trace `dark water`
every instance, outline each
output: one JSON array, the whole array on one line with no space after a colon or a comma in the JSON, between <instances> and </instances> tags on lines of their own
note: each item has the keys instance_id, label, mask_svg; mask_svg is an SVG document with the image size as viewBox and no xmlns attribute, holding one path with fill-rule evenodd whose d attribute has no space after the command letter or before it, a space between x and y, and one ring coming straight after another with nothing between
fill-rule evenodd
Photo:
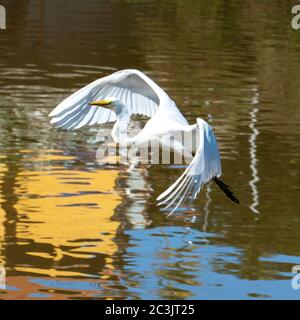
<instances>
[{"instance_id":1,"label":"dark water","mask_svg":"<svg viewBox=\"0 0 300 320\"><path fill-rule=\"evenodd\" d=\"M293 30L290 25L292 1L147 1L11 0L1 2L7 9L7 30L0 31L0 263L6 269L6 289L1 290L0 299L46 298L51 299L110 298L135 299L190 298L203 299L300 298L300 292L291 287L292 267L300 263L299 166L300 142L300 31ZM64 98L77 89L97 78L122 68L137 68L147 73L169 93L192 124L198 116L210 121L220 144L224 180L233 187L242 202L239 206L227 200L213 184L208 185L190 208L168 218L156 207L155 197L180 176L181 169L161 165L149 168L137 168L129 173L125 166L99 166L94 156L98 146L97 127L90 127L71 132L55 129L49 125L48 113Z\"/></svg>"}]
</instances>

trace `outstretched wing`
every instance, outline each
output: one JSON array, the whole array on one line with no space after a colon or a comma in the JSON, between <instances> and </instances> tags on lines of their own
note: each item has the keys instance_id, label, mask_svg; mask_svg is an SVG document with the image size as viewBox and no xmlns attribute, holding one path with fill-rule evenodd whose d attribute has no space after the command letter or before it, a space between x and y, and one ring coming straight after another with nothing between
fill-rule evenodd
<instances>
[{"instance_id":1,"label":"outstretched wing","mask_svg":"<svg viewBox=\"0 0 300 320\"><path fill-rule=\"evenodd\" d=\"M156 199L160 201L159 205L165 205L165 209L171 208L170 214L174 212L178 207L188 199L192 200L196 198L202 187L202 186L213 178L221 175L221 165L217 142L210 126L202 119L198 118L196 127L199 137L199 145L196 153L192 161L188 167L175 183L174 183Z\"/></svg>"},{"instance_id":2,"label":"outstretched wing","mask_svg":"<svg viewBox=\"0 0 300 320\"><path fill-rule=\"evenodd\" d=\"M88 105L92 101L112 97L119 98L127 108L130 114L138 114L152 117L157 110L161 99L166 97L169 99L166 93L148 77L140 71L128 69L116 72L110 75L95 81L76 92L62 102L48 115L52 117L51 123L66 129L77 129L85 125L90 125L116 121L116 114L112 111L101 107Z\"/></svg>"}]
</instances>

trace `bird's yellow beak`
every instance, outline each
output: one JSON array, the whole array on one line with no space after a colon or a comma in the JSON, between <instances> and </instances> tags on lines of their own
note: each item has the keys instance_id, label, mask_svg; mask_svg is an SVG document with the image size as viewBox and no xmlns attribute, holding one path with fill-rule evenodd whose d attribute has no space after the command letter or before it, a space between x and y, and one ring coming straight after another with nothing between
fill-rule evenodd
<instances>
[{"instance_id":1,"label":"bird's yellow beak","mask_svg":"<svg viewBox=\"0 0 300 320\"><path fill-rule=\"evenodd\" d=\"M93 101L89 103L89 105L94 106L99 106L106 107L106 108L110 106L112 102L111 100L99 100L97 101Z\"/></svg>"}]
</instances>

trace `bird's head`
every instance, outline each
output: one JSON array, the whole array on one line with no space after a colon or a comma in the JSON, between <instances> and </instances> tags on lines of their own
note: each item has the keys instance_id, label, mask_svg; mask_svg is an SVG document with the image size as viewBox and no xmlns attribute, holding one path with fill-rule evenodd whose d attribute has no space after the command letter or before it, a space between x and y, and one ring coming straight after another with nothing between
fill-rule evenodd
<instances>
[{"instance_id":1,"label":"bird's head","mask_svg":"<svg viewBox=\"0 0 300 320\"><path fill-rule=\"evenodd\" d=\"M111 98L107 98L102 100L98 100L90 102L89 105L94 106L98 106L106 108L114 111L117 115L121 113L123 110L123 105L120 101L119 99L113 97Z\"/></svg>"}]
</instances>

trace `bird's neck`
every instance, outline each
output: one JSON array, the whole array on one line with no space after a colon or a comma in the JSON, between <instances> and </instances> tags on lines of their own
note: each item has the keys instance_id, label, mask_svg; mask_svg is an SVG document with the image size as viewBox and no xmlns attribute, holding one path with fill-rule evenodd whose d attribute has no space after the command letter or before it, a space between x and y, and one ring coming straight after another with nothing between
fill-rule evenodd
<instances>
[{"instance_id":1,"label":"bird's neck","mask_svg":"<svg viewBox=\"0 0 300 320\"><path fill-rule=\"evenodd\" d=\"M124 143L127 141L127 131L130 119L130 115L126 112L127 113L124 112L117 115L117 120L114 125L112 131L112 137L114 141L114 142L119 143L121 142Z\"/></svg>"}]
</instances>

